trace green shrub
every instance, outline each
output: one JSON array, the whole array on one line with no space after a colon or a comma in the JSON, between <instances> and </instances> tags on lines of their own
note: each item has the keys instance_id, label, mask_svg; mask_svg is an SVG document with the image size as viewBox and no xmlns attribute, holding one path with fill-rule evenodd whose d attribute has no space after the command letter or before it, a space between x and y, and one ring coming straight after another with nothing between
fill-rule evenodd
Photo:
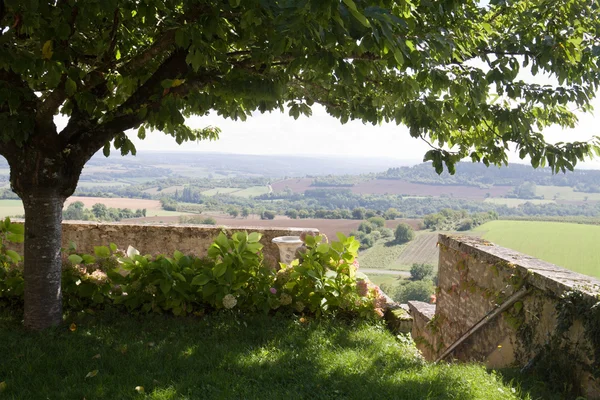
<instances>
[{"instance_id":1,"label":"green shrub","mask_svg":"<svg viewBox=\"0 0 600 400\"><path fill-rule=\"evenodd\" d=\"M374 228L372 224L371 223L367 221L364 221L359 224L358 231L368 234L372 232Z\"/></svg>"},{"instance_id":2,"label":"green shrub","mask_svg":"<svg viewBox=\"0 0 600 400\"><path fill-rule=\"evenodd\" d=\"M394 237L394 232L392 229L388 228L381 228L379 231L384 238L389 238Z\"/></svg>"},{"instance_id":3,"label":"green shrub","mask_svg":"<svg viewBox=\"0 0 600 400\"><path fill-rule=\"evenodd\" d=\"M410 269L411 279L414 280L418 280L431 279L433 274L434 266L430 264L420 263L414 263Z\"/></svg>"},{"instance_id":4,"label":"green shrub","mask_svg":"<svg viewBox=\"0 0 600 400\"><path fill-rule=\"evenodd\" d=\"M385 226L385 219L382 217L376 216L368 219L368 223L369 222L374 226L372 227L381 228Z\"/></svg>"},{"instance_id":5,"label":"green shrub","mask_svg":"<svg viewBox=\"0 0 600 400\"><path fill-rule=\"evenodd\" d=\"M411 241L415 236L414 232L411 226L407 224L403 223L402 223L397 226L397 227L395 231L395 238L398 243L405 243Z\"/></svg>"},{"instance_id":6,"label":"green shrub","mask_svg":"<svg viewBox=\"0 0 600 400\"><path fill-rule=\"evenodd\" d=\"M391 296L395 302L404 303L408 301L418 301L429 302L431 296L434 292L434 288L433 283L429 280L423 280L419 281L414 281L404 282L396 286L392 291Z\"/></svg>"},{"instance_id":7,"label":"green shrub","mask_svg":"<svg viewBox=\"0 0 600 400\"><path fill-rule=\"evenodd\" d=\"M249 312L278 310L284 312L304 312L319 315L342 313L366 317L382 316L383 298L376 289L357 283L355 258L359 247L359 241L339 234L339 241L324 244L324 236L306 236L302 260L295 260L290 267L282 264L279 270L268 269L263 263L261 235L257 233L238 232L229 237L222 232L210 247L206 258L185 255L176 250L173 257L142 255L131 246L124 252L115 245L95 247L94 254L79 254L73 244L64 252L62 277L64 309L78 312L101 308L109 304L136 313L169 313L177 316L191 314L201 315L210 310L233 309ZM0 301L9 306L22 306L24 281L21 256L5 247L7 240L23 241L22 225L16 225L0 221Z\"/></svg>"}]
</instances>

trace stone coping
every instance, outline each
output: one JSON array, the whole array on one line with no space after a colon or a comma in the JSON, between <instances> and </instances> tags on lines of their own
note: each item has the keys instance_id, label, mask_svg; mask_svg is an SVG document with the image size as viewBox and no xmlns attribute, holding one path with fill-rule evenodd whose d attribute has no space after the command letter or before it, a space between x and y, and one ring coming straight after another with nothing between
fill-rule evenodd
<instances>
[{"instance_id":1,"label":"stone coping","mask_svg":"<svg viewBox=\"0 0 600 400\"><path fill-rule=\"evenodd\" d=\"M413 315L413 318L417 317L428 322L434 317L437 305L419 301L409 301L408 305L411 315Z\"/></svg>"},{"instance_id":2,"label":"stone coping","mask_svg":"<svg viewBox=\"0 0 600 400\"><path fill-rule=\"evenodd\" d=\"M478 237L440 234L438 238L440 244L459 252L468 254L479 260L492 264L507 263L515 267L525 278L528 283L537 288L546 291L550 291L560 297L565 291L578 290L591 296L596 297L600 295L600 279L575 272L556 265L513 250L499 246Z\"/></svg>"},{"instance_id":3,"label":"stone coping","mask_svg":"<svg viewBox=\"0 0 600 400\"><path fill-rule=\"evenodd\" d=\"M84 221L74 220L63 220L62 225L90 226L88 227L103 226L116 226L120 227L125 226L154 227L183 228L196 228L204 230L209 229L223 229L237 231L249 230L256 231L287 231L300 233L304 231L311 231L316 233L320 232L318 228L309 228L278 226L254 226L250 225L236 226L204 224L178 224L151 222L145 223L133 223L124 221L114 222ZM11 223L24 223L24 219L12 219Z\"/></svg>"}]
</instances>

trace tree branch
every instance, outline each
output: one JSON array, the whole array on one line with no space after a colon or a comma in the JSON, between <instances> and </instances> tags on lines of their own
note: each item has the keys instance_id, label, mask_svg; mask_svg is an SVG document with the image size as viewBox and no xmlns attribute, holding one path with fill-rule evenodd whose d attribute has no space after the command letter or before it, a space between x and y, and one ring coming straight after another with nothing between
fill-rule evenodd
<instances>
[{"instance_id":1,"label":"tree branch","mask_svg":"<svg viewBox=\"0 0 600 400\"><path fill-rule=\"evenodd\" d=\"M65 87L67 76L63 75L58 85L46 98L40 105L37 110L35 118L36 124L44 129L52 129L56 130L53 120L54 116L57 112L61 104L66 100L67 96L65 89Z\"/></svg>"}]
</instances>

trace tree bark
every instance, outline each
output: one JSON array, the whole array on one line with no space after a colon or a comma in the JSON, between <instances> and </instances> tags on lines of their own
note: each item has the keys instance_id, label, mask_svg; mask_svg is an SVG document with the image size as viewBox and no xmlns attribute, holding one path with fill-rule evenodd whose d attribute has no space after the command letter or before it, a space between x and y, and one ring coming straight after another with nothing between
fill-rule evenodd
<instances>
[{"instance_id":1,"label":"tree bark","mask_svg":"<svg viewBox=\"0 0 600 400\"><path fill-rule=\"evenodd\" d=\"M25 283L24 302L24 324L28 329L39 330L62 323L61 260L62 230L62 210L65 200L74 192L82 169L87 159L81 156L75 158L72 153L59 148L55 141L34 142L23 145L10 154L5 155L10 165L11 173L11 188L22 199L25 211L24 276ZM58 136L46 136L54 139Z\"/></svg>"},{"instance_id":2,"label":"tree bark","mask_svg":"<svg viewBox=\"0 0 600 400\"><path fill-rule=\"evenodd\" d=\"M25 281L24 302L24 323L27 328L38 330L62 323L62 303L61 280L62 209L66 198L57 193L46 193L42 195L33 195L22 198L25 211L25 233L24 254L25 260L24 277Z\"/></svg>"}]
</instances>

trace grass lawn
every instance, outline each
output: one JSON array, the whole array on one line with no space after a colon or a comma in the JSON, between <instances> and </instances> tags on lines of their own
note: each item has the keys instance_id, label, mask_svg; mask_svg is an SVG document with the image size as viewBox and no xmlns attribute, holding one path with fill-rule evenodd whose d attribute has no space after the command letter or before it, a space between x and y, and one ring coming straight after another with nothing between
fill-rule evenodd
<instances>
[{"instance_id":1,"label":"grass lawn","mask_svg":"<svg viewBox=\"0 0 600 400\"><path fill-rule=\"evenodd\" d=\"M82 316L73 320L77 327L72 333L66 326L45 333L32 333L24 330L18 319L0 313L0 355L0 381L7 383L0 397L6 399L275 399L508 399L531 398L479 365L430 364L421 360L409 339L398 340L380 324L336 321L308 321L303 323L296 319L264 316L241 317L233 314L209 316L201 319L169 318L158 316L135 317L105 312L94 317ZM135 390L140 386L144 388L144 394Z\"/></svg>"},{"instance_id":2,"label":"grass lawn","mask_svg":"<svg viewBox=\"0 0 600 400\"><path fill-rule=\"evenodd\" d=\"M244 189L231 193L232 195L240 197L251 197L258 196L260 195L269 193L269 188L265 185L261 186L254 186Z\"/></svg>"},{"instance_id":3,"label":"grass lawn","mask_svg":"<svg viewBox=\"0 0 600 400\"><path fill-rule=\"evenodd\" d=\"M558 265L574 271L600 278L600 254L597 249L600 238L600 226L557 222L521 221L500 221L489 222L476 228L475 232L481 232L483 238L501 246L507 247Z\"/></svg>"},{"instance_id":4,"label":"grass lawn","mask_svg":"<svg viewBox=\"0 0 600 400\"><path fill-rule=\"evenodd\" d=\"M397 284L398 282L398 276L383 274L376 274L368 273L368 277L370 281L379 286L383 285L381 284L386 284L392 286Z\"/></svg>"}]
</instances>

